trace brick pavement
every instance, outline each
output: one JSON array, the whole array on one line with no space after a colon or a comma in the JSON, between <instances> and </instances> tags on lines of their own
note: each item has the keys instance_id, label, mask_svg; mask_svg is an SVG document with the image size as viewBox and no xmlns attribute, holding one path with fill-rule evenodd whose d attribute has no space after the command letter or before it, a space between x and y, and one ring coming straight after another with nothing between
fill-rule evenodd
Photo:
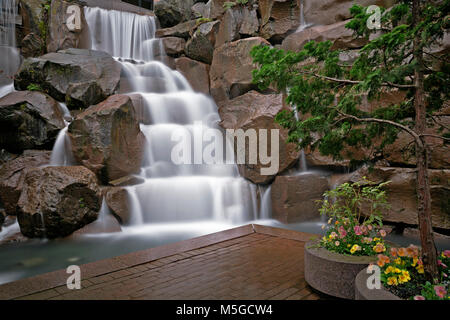
<instances>
[{"instance_id":1,"label":"brick pavement","mask_svg":"<svg viewBox=\"0 0 450 320\"><path fill-rule=\"evenodd\" d=\"M19 299L84 300L92 299L96 300L113 299L127 300L134 299L165 299L210 300L235 299L256 300L284 299L293 300L326 298L311 289L304 280L304 256L305 234L299 235L279 229L264 227L258 233L253 226L253 231L245 235L194 249L179 252L169 256L83 279L81 290L69 290L64 284L15 298Z\"/></svg>"}]
</instances>

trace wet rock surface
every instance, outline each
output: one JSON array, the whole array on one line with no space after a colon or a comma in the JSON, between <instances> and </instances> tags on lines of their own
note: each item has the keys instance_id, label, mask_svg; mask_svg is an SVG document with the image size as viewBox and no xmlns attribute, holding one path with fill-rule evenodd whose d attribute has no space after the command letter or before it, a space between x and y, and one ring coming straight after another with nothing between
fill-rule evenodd
<instances>
[{"instance_id":1,"label":"wet rock surface","mask_svg":"<svg viewBox=\"0 0 450 320\"><path fill-rule=\"evenodd\" d=\"M31 169L26 175L23 190L18 203L18 219L22 234L30 238L41 237L55 238L67 236L87 224L96 220L101 206L100 190L95 175L89 170L84 167L51 167Z\"/></svg>"}]
</instances>

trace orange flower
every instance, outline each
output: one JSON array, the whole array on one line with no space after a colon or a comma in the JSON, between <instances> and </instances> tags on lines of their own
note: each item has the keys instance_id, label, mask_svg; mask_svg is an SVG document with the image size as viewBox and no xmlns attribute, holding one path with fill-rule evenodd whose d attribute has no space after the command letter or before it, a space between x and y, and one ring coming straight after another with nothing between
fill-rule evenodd
<instances>
[{"instance_id":1,"label":"orange flower","mask_svg":"<svg viewBox=\"0 0 450 320\"><path fill-rule=\"evenodd\" d=\"M393 247L390 249L390 253L392 257L397 257L397 249Z\"/></svg>"},{"instance_id":2,"label":"orange flower","mask_svg":"<svg viewBox=\"0 0 450 320\"><path fill-rule=\"evenodd\" d=\"M385 246L381 243L377 243L373 248L373 249L376 253L380 253L386 251L386 250Z\"/></svg>"},{"instance_id":3,"label":"orange flower","mask_svg":"<svg viewBox=\"0 0 450 320\"><path fill-rule=\"evenodd\" d=\"M397 251L398 256L403 257L407 255L407 252L405 248L399 248Z\"/></svg>"},{"instance_id":4,"label":"orange flower","mask_svg":"<svg viewBox=\"0 0 450 320\"><path fill-rule=\"evenodd\" d=\"M386 264L390 262L390 260L388 256L381 254L379 254L378 257L377 265L380 267L382 267Z\"/></svg>"},{"instance_id":5,"label":"orange flower","mask_svg":"<svg viewBox=\"0 0 450 320\"><path fill-rule=\"evenodd\" d=\"M413 245L410 245L406 250L407 256L411 258L417 257L419 252L418 247Z\"/></svg>"}]
</instances>

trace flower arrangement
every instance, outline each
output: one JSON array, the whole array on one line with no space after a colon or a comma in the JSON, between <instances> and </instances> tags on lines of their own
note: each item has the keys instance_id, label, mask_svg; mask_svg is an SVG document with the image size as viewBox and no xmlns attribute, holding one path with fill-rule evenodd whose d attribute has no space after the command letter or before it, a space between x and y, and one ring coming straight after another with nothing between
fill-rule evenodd
<instances>
[{"instance_id":1,"label":"flower arrangement","mask_svg":"<svg viewBox=\"0 0 450 320\"><path fill-rule=\"evenodd\" d=\"M448 275L449 271L448 267L450 262L450 250L446 250L440 254L438 262L440 274L439 284L432 284L426 280L424 273L424 269L419 250L416 246L411 245L407 248L391 248L388 254L379 254L377 264L381 269L381 280L384 286L390 291L403 299L424 300L450 300L448 289L450 281Z\"/></svg>"},{"instance_id":2,"label":"flower arrangement","mask_svg":"<svg viewBox=\"0 0 450 320\"><path fill-rule=\"evenodd\" d=\"M327 230L325 235L320 242L320 245L330 251L342 254L358 256L370 256L383 253L388 249L384 241L387 232L382 228L382 212L389 208L386 197L386 193L383 189L389 182L378 184L367 180L365 176L361 182L349 183L345 183L338 186L333 190L324 193L325 199L319 201L322 205L319 210L321 215L325 215L329 217Z\"/></svg>"}]
</instances>

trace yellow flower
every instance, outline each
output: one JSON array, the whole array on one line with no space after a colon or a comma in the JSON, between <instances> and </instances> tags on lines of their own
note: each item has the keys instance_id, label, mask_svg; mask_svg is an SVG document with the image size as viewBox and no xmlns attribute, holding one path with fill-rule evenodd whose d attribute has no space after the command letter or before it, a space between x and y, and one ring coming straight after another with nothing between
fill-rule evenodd
<instances>
[{"instance_id":1,"label":"yellow flower","mask_svg":"<svg viewBox=\"0 0 450 320\"><path fill-rule=\"evenodd\" d=\"M424 269L423 265L419 265L416 267L416 271L417 270L419 274L423 274L424 273Z\"/></svg>"},{"instance_id":2,"label":"yellow flower","mask_svg":"<svg viewBox=\"0 0 450 320\"><path fill-rule=\"evenodd\" d=\"M355 253L355 252L360 250L362 248L358 245L357 244L353 245L353 246L350 251L352 254Z\"/></svg>"},{"instance_id":3,"label":"yellow flower","mask_svg":"<svg viewBox=\"0 0 450 320\"><path fill-rule=\"evenodd\" d=\"M399 275L398 280L400 284L408 282L408 281L407 277L403 276L404 275Z\"/></svg>"},{"instance_id":4,"label":"yellow flower","mask_svg":"<svg viewBox=\"0 0 450 320\"><path fill-rule=\"evenodd\" d=\"M401 270L399 268L395 268L394 271L396 273L401 273Z\"/></svg>"},{"instance_id":5,"label":"yellow flower","mask_svg":"<svg viewBox=\"0 0 450 320\"><path fill-rule=\"evenodd\" d=\"M396 286L398 284L397 279L396 277L389 277L388 280L387 284L389 285L393 285Z\"/></svg>"},{"instance_id":6,"label":"yellow flower","mask_svg":"<svg viewBox=\"0 0 450 320\"><path fill-rule=\"evenodd\" d=\"M405 279L408 281L412 279L411 278L409 272L406 270L402 270L402 276L406 278Z\"/></svg>"},{"instance_id":7,"label":"yellow flower","mask_svg":"<svg viewBox=\"0 0 450 320\"><path fill-rule=\"evenodd\" d=\"M388 266L384 273L387 274L388 274L394 271L394 268L392 266Z\"/></svg>"},{"instance_id":8,"label":"yellow flower","mask_svg":"<svg viewBox=\"0 0 450 320\"><path fill-rule=\"evenodd\" d=\"M413 263L410 265L413 267L415 267L418 261L418 258L413 258Z\"/></svg>"},{"instance_id":9,"label":"yellow flower","mask_svg":"<svg viewBox=\"0 0 450 320\"><path fill-rule=\"evenodd\" d=\"M374 242L380 241L382 239L375 237L373 239Z\"/></svg>"},{"instance_id":10,"label":"yellow flower","mask_svg":"<svg viewBox=\"0 0 450 320\"><path fill-rule=\"evenodd\" d=\"M397 258L394 262L398 265L401 265L402 263L402 259L401 258Z\"/></svg>"}]
</instances>

